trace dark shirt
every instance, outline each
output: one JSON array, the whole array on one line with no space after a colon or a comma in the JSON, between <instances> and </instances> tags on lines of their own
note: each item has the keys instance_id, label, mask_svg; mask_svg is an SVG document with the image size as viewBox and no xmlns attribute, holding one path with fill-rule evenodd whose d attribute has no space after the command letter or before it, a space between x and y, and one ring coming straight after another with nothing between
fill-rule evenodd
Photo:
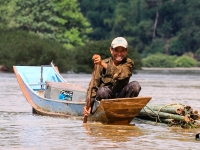
<instances>
[{"instance_id":1,"label":"dark shirt","mask_svg":"<svg viewBox=\"0 0 200 150\"><path fill-rule=\"evenodd\" d=\"M110 88L113 92L119 93L129 82L130 77L132 76L132 72L134 64L134 63L130 58L126 58L117 66L115 66L111 57L104 60L103 60L106 64L107 62L107 69L104 69L102 66L98 65L97 66L95 73L95 79L92 86L90 81L90 83L87 91L88 93L91 85L92 87L92 93L91 97L93 98L96 97L96 93L99 87L106 86Z\"/></svg>"}]
</instances>

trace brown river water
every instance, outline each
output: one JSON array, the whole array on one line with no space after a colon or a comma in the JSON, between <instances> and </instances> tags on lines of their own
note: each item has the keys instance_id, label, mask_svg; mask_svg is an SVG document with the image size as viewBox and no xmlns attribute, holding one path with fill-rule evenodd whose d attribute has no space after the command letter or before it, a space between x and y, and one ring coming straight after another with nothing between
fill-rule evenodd
<instances>
[{"instance_id":1,"label":"brown river water","mask_svg":"<svg viewBox=\"0 0 200 150\"><path fill-rule=\"evenodd\" d=\"M72 118L61 118L37 115L32 113L32 109L31 107L24 97L17 82L15 75L12 73L0 73L0 144L0 149L19 150L48 150L81 149L85 150L96 149L148 149L153 150L168 149L183 149L189 150L200 149L200 141L195 140L195 134L200 133L200 129L185 129L178 127L169 127L142 122L134 119L129 126L109 125L105 125L95 122L91 122L86 124L82 124L83 118L70 117ZM154 70L138 71L138 72L132 76L131 81L135 80L139 81L142 87L140 96L152 96L151 104L166 104L179 103L190 106L200 112L200 70ZM62 74L63 76L68 82L81 84L86 88L91 78L91 75L85 74Z\"/></svg>"}]
</instances>

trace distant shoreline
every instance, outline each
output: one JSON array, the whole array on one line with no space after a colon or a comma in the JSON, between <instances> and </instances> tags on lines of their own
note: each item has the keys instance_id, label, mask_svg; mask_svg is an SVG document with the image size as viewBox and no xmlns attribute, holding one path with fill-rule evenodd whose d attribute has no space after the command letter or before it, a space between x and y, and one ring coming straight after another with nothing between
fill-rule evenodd
<instances>
[{"instance_id":1,"label":"distant shoreline","mask_svg":"<svg viewBox=\"0 0 200 150\"><path fill-rule=\"evenodd\" d=\"M152 68L142 67L141 70L148 71L200 71L200 67L196 67L186 68L181 67L169 68ZM5 66L1 65L0 66L0 72L6 72L7 70L7 68Z\"/></svg>"},{"instance_id":2,"label":"distant shoreline","mask_svg":"<svg viewBox=\"0 0 200 150\"><path fill-rule=\"evenodd\" d=\"M184 70L186 71L187 70L195 70L193 71L198 70L200 70L200 67L196 67L186 68L181 67L169 68L152 68L142 67L141 70L148 70L152 71L157 70L164 70L162 71L169 70L178 70L176 71L181 70L185 71Z\"/></svg>"},{"instance_id":3,"label":"distant shoreline","mask_svg":"<svg viewBox=\"0 0 200 150\"><path fill-rule=\"evenodd\" d=\"M0 72L6 72L7 70L7 68L5 66L1 65L0 66Z\"/></svg>"}]
</instances>

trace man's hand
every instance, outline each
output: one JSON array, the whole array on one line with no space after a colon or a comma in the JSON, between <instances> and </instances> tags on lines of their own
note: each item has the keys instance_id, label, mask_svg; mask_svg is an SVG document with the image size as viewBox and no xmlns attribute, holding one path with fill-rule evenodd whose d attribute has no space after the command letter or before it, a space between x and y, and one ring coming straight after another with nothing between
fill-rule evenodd
<instances>
[{"instance_id":1,"label":"man's hand","mask_svg":"<svg viewBox=\"0 0 200 150\"><path fill-rule=\"evenodd\" d=\"M88 111L85 105L83 112L84 110L83 114L84 112L84 116L89 116L91 110L91 106Z\"/></svg>"},{"instance_id":2,"label":"man's hand","mask_svg":"<svg viewBox=\"0 0 200 150\"><path fill-rule=\"evenodd\" d=\"M100 55L96 54L95 55L94 54L92 58L94 62L94 64L96 64L102 65L102 60Z\"/></svg>"},{"instance_id":3,"label":"man's hand","mask_svg":"<svg viewBox=\"0 0 200 150\"><path fill-rule=\"evenodd\" d=\"M94 64L97 64L101 66L106 69L107 68L107 64L106 63L102 61L101 56L97 54L95 54L95 56L94 54L92 58L94 62Z\"/></svg>"}]
</instances>

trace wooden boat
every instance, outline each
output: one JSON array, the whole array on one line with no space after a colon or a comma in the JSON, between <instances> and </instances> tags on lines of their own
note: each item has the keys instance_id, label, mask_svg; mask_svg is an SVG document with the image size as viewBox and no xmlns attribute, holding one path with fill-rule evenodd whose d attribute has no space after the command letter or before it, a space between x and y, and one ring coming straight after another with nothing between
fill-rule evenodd
<instances>
[{"instance_id":1,"label":"wooden boat","mask_svg":"<svg viewBox=\"0 0 200 150\"><path fill-rule=\"evenodd\" d=\"M52 64L48 66L13 66L14 71L20 87L25 97L32 107L33 111L41 115L58 116L70 117L71 116L83 116L83 108L85 105L86 93L86 89L80 85L76 85L66 82L64 78L60 74L57 67ZM152 98L148 96L130 98L110 99L105 99L100 101L98 106L94 114L88 117L88 121L97 121L101 122L105 124L129 124L133 119L141 110ZM63 90L70 93L71 97L65 100L60 99L59 96Z\"/></svg>"}]
</instances>

